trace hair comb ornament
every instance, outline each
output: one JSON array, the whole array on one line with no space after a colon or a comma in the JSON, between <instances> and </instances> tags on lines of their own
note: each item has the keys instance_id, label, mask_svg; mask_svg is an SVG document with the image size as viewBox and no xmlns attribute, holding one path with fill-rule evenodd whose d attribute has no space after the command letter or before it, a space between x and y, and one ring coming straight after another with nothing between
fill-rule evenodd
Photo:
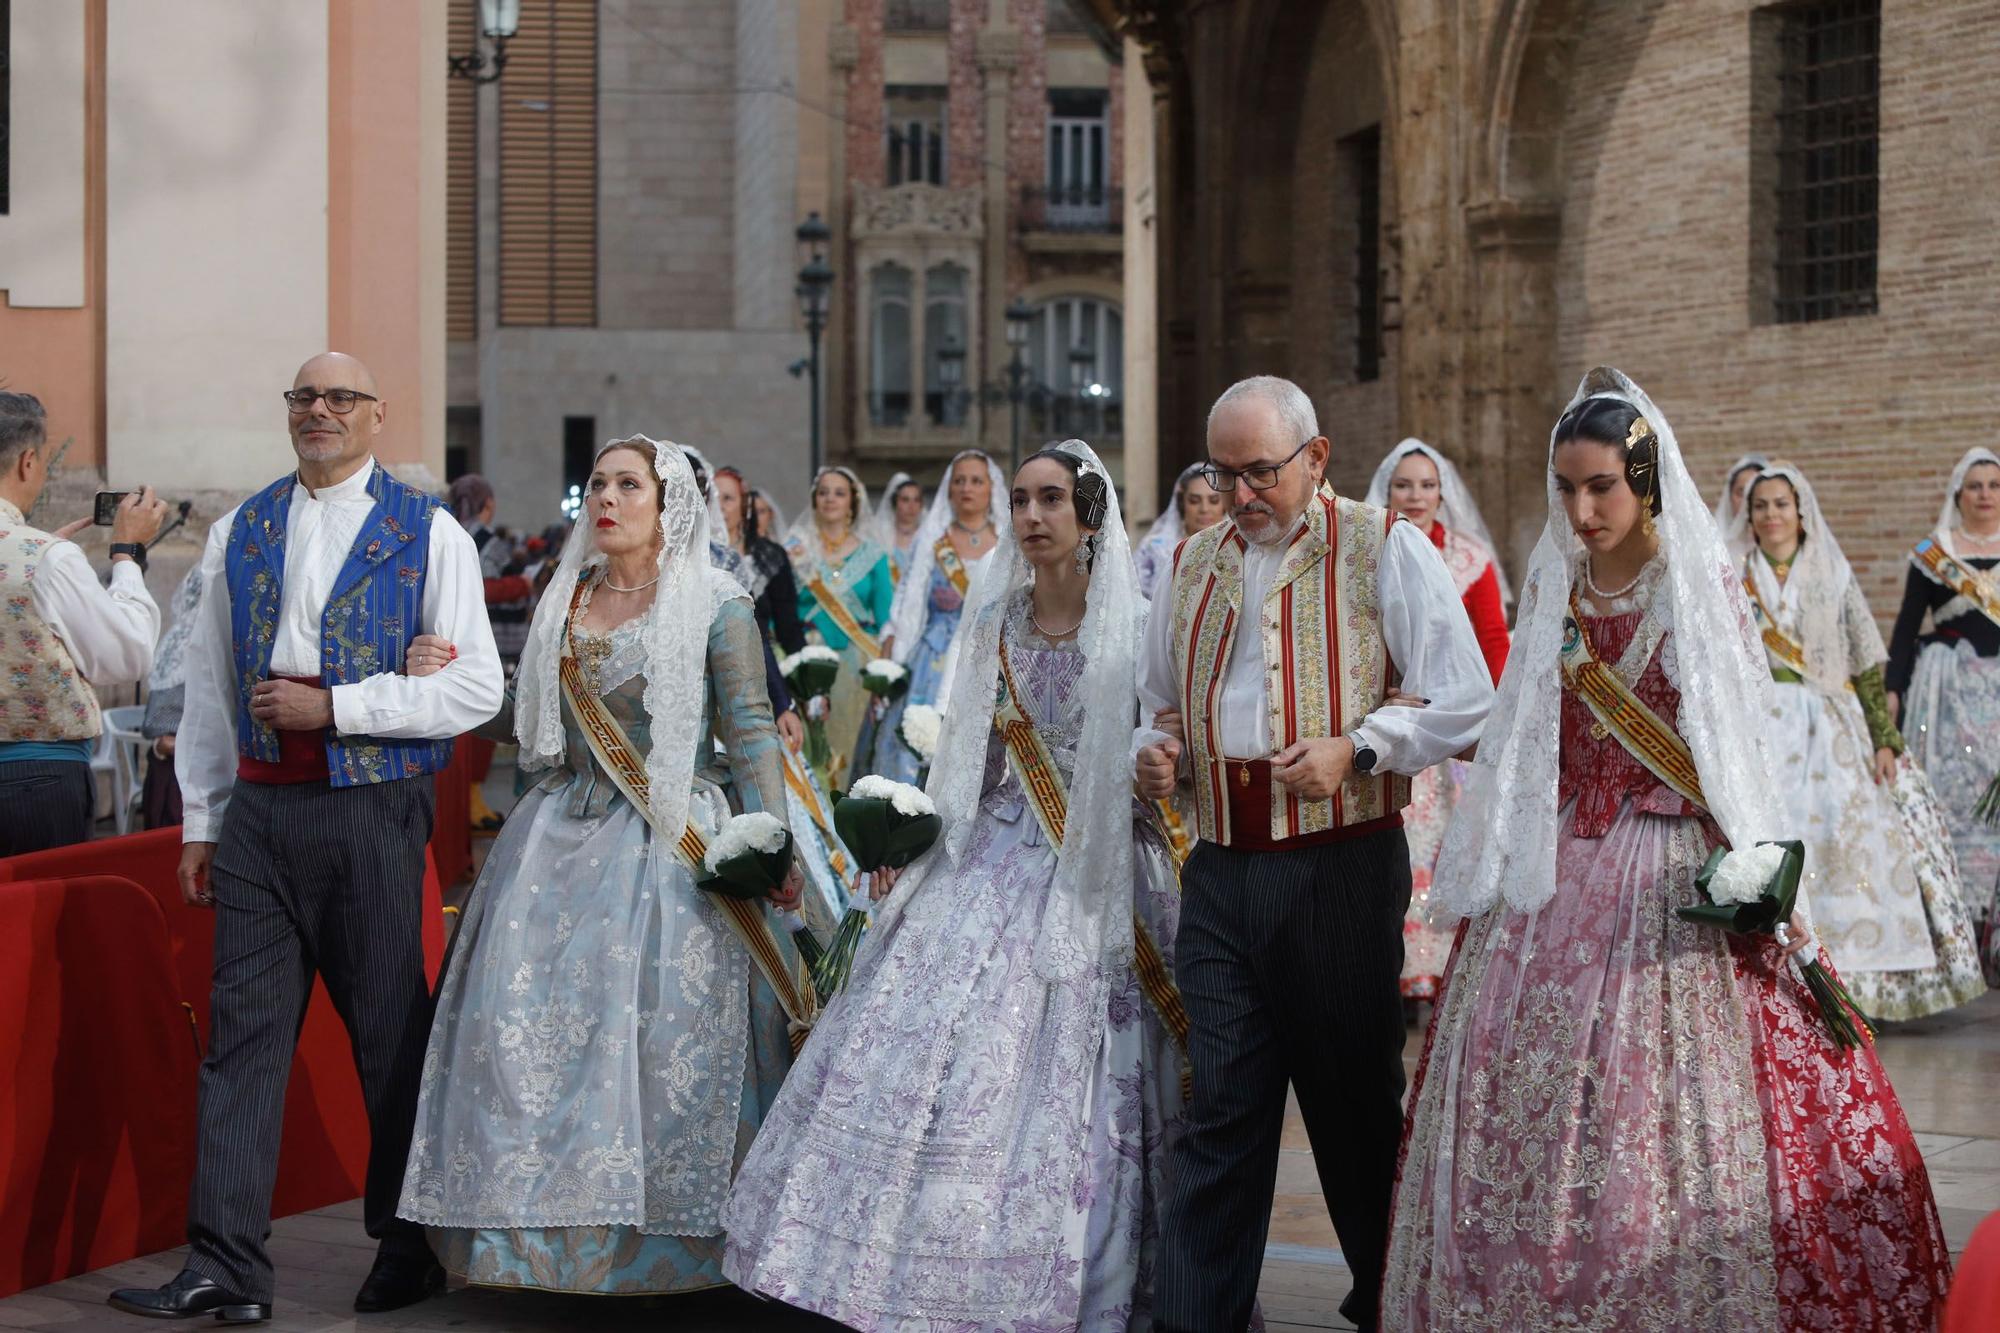
<instances>
[{"instance_id":1,"label":"hair comb ornament","mask_svg":"<svg viewBox=\"0 0 2000 1333\"><path fill-rule=\"evenodd\" d=\"M1623 446L1629 454L1637 445L1654 437L1654 431L1644 416L1635 416Z\"/></svg>"}]
</instances>

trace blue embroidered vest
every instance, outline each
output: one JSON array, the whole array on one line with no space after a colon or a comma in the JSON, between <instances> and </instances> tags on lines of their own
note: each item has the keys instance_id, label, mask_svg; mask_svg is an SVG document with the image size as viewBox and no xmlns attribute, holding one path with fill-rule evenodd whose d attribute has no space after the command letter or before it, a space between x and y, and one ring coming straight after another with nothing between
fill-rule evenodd
<instances>
[{"instance_id":1,"label":"blue embroidered vest","mask_svg":"<svg viewBox=\"0 0 2000 1333\"><path fill-rule=\"evenodd\" d=\"M327 602L322 618L321 679L326 686L356 683L371 675L400 670L410 640L419 633L432 519L441 502L399 481L377 462L367 488L376 503L359 530ZM286 530L296 477L288 475L243 503L228 535L225 572L231 607L239 753L274 764L281 757L278 733L254 719L248 707L253 686L268 676L282 605ZM455 738L400 740L341 735L328 727L326 737L330 783L339 787L391 781L439 771L450 762Z\"/></svg>"}]
</instances>

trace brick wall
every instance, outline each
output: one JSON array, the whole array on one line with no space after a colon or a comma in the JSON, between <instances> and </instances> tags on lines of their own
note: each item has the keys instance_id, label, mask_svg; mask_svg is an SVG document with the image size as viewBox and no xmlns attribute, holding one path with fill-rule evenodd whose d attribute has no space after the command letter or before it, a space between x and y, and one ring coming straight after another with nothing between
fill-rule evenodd
<instances>
[{"instance_id":1,"label":"brick wall","mask_svg":"<svg viewBox=\"0 0 2000 1333\"><path fill-rule=\"evenodd\" d=\"M1551 388L1552 414L1586 366L1609 360L1635 376L1673 423L1697 480L1712 498L1730 459L1753 449L1785 454L1805 468L1885 628L1900 597L1907 549L1932 523L1951 466L1969 444L1991 442L1990 420L2000 399L2000 324L1995 321L1993 274L2000 117L2000 9L1987 0L1884 0L1881 78L1879 314L1792 326L1766 323L1752 264L1753 230L1751 9L1737 0L1678 0L1662 6L1597 0L1586 7L1564 129L1566 186L1558 283L1562 383Z\"/></svg>"},{"instance_id":2,"label":"brick wall","mask_svg":"<svg viewBox=\"0 0 2000 1333\"><path fill-rule=\"evenodd\" d=\"M947 44L948 90L947 118L948 148L948 185L965 186L983 181L985 171L985 104L983 80L976 61L978 34L985 22L986 0L953 0Z\"/></svg>"}]
</instances>

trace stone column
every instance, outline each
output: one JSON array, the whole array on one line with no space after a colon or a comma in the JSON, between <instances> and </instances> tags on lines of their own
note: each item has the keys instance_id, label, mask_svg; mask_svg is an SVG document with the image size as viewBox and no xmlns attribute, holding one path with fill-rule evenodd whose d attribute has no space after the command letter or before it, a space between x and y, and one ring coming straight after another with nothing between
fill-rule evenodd
<instances>
[{"instance_id":1,"label":"stone column","mask_svg":"<svg viewBox=\"0 0 2000 1333\"><path fill-rule=\"evenodd\" d=\"M968 385L1002 382L1011 351L1006 341L1005 309L1014 295L1008 280L1008 242L1011 211L1006 168L1008 113L1013 77L1019 62L1019 37L1003 2L990 7L987 27L979 34L974 54L984 82L984 167L983 176L985 231L979 287L984 297L977 325L982 331L977 358L971 358L965 371ZM1003 402L982 412L981 445L996 458L1006 459L1011 442L1012 404Z\"/></svg>"},{"instance_id":2,"label":"stone column","mask_svg":"<svg viewBox=\"0 0 2000 1333\"><path fill-rule=\"evenodd\" d=\"M853 193L849 176L848 134L837 130L829 136L829 205L826 219L832 231L828 260L836 269L822 351L824 459L850 459L860 423L857 414L866 408L850 381L854 339L865 335L863 277L854 272L854 252L849 242ZM849 124L850 86L860 61L860 35L854 27L838 22L830 33L832 123L837 127Z\"/></svg>"},{"instance_id":3,"label":"stone column","mask_svg":"<svg viewBox=\"0 0 2000 1333\"><path fill-rule=\"evenodd\" d=\"M1520 572L1547 518L1545 455L1550 426L1550 397L1557 392L1556 262L1561 213L1554 203L1494 199L1467 210L1473 263L1472 325L1467 336L1465 435L1460 454L1485 518L1509 568Z\"/></svg>"},{"instance_id":4,"label":"stone column","mask_svg":"<svg viewBox=\"0 0 2000 1333\"><path fill-rule=\"evenodd\" d=\"M1125 77L1122 81L1122 170L1124 209L1123 297L1124 361L1121 372L1124 388L1124 511L1129 521L1139 523L1159 510L1158 405L1158 295L1155 156L1155 91L1143 74L1143 55L1139 44L1128 36L1123 43Z\"/></svg>"}]
</instances>

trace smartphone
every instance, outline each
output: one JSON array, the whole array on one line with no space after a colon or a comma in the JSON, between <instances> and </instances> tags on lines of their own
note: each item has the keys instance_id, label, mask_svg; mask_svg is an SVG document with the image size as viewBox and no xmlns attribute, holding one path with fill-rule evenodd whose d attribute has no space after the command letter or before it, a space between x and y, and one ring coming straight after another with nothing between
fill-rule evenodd
<instances>
[{"instance_id":1,"label":"smartphone","mask_svg":"<svg viewBox=\"0 0 2000 1333\"><path fill-rule=\"evenodd\" d=\"M93 523L97 526L110 526L114 523L118 507L131 492L107 492L96 493Z\"/></svg>"}]
</instances>

